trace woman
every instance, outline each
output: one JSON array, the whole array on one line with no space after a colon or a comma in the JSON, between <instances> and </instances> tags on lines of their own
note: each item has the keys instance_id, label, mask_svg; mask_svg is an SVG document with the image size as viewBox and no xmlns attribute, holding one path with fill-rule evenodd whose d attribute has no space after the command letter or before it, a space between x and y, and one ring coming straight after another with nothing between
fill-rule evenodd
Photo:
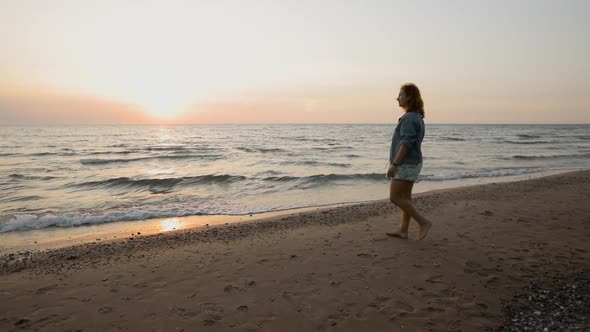
<instances>
[{"instance_id":1,"label":"woman","mask_svg":"<svg viewBox=\"0 0 590 332\"><path fill-rule=\"evenodd\" d=\"M402 210L400 229L394 232L387 233L387 235L407 239L410 217L418 222L419 228L418 240L423 240L427 235L432 223L417 211L411 200L411 193L413 186L419 175L422 165L421 144L425 133L424 116L424 106L418 86L408 83L401 87L397 100L399 104L405 111L404 115L400 118L392 139L387 177L391 178L390 189L390 200Z\"/></svg>"}]
</instances>

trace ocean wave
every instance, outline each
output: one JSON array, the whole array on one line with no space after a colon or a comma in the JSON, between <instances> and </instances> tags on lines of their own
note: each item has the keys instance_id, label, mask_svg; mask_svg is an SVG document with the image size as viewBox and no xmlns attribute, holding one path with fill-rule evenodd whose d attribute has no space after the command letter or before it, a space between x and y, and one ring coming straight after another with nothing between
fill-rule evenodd
<instances>
[{"instance_id":1,"label":"ocean wave","mask_svg":"<svg viewBox=\"0 0 590 332\"><path fill-rule=\"evenodd\" d=\"M118 155L122 154L124 155L134 153L138 151L123 150L125 151L102 151L86 152L85 155Z\"/></svg>"},{"instance_id":2,"label":"ocean wave","mask_svg":"<svg viewBox=\"0 0 590 332\"><path fill-rule=\"evenodd\" d=\"M180 184L186 185L191 184L225 184L248 179L243 176L221 175L204 175L202 176L170 178L156 179L134 179L126 177L113 178L99 181L92 181L88 182L67 184L66 187L89 188L97 188L101 187L112 188L143 188L148 189L153 193L163 193L168 192L176 186Z\"/></svg>"},{"instance_id":3,"label":"ocean wave","mask_svg":"<svg viewBox=\"0 0 590 332\"><path fill-rule=\"evenodd\" d=\"M324 184L329 182L340 181L360 180L381 181L385 180L385 173L366 173L364 174L320 174L302 177L285 176L279 177L267 177L263 179L264 181L285 182L291 182L296 181L310 183Z\"/></svg>"},{"instance_id":4,"label":"ocean wave","mask_svg":"<svg viewBox=\"0 0 590 332\"><path fill-rule=\"evenodd\" d=\"M256 175L258 176L267 175L278 175L282 174L281 172L273 170L265 170L260 172L259 171Z\"/></svg>"},{"instance_id":5,"label":"ocean wave","mask_svg":"<svg viewBox=\"0 0 590 332\"><path fill-rule=\"evenodd\" d=\"M257 148L239 147L235 147L236 150L238 150L250 153L259 153L257 152L264 153L275 153L286 152L286 150L279 148Z\"/></svg>"},{"instance_id":6,"label":"ocean wave","mask_svg":"<svg viewBox=\"0 0 590 332\"><path fill-rule=\"evenodd\" d=\"M80 162L83 165L97 165L113 163L125 163L149 159L153 159L153 157L141 157L139 158L117 159L81 159Z\"/></svg>"},{"instance_id":7,"label":"ocean wave","mask_svg":"<svg viewBox=\"0 0 590 332\"><path fill-rule=\"evenodd\" d=\"M311 161L286 161L279 163L282 165L300 165L305 166L326 167L333 167L344 168L348 168L352 167L352 165L347 163L333 163L329 162Z\"/></svg>"},{"instance_id":8,"label":"ocean wave","mask_svg":"<svg viewBox=\"0 0 590 332\"><path fill-rule=\"evenodd\" d=\"M549 155L545 156L541 155L532 156L524 155L515 155L511 157L506 157L501 159L511 160L513 159L516 160L539 160L562 159L568 159L589 158L590 154L561 154L559 155Z\"/></svg>"},{"instance_id":9,"label":"ocean wave","mask_svg":"<svg viewBox=\"0 0 590 332\"><path fill-rule=\"evenodd\" d=\"M110 211L98 214L81 212L68 212L60 214L44 214L36 215L32 214L13 216L4 221L0 221L0 233L48 228L53 227L59 227L64 228L81 226L86 225L93 225L116 222L142 220L157 218L179 217L204 214L196 211L188 209L183 211L176 209L163 210L161 209L136 209L138 210L116 211Z\"/></svg>"},{"instance_id":10,"label":"ocean wave","mask_svg":"<svg viewBox=\"0 0 590 332\"><path fill-rule=\"evenodd\" d=\"M185 151L190 150L184 146L151 146L149 147L148 147L144 150L151 151Z\"/></svg>"},{"instance_id":11,"label":"ocean wave","mask_svg":"<svg viewBox=\"0 0 590 332\"><path fill-rule=\"evenodd\" d=\"M343 182L348 182L346 183L362 181L380 182L384 183L389 180L385 177L385 172L383 173L377 173L355 174L323 174L310 176L301 178L299 182L292 189L308 189L333 185Z\"/></svg>"},{"instance_id":12,"label":"ocean wave","mask_svg":"<svg viewBox=\"0 0 590 332\"><path fill-rule=\"evenodd\" d=\"M12 179L19 180L50 180L58 178L59 177L47 176L30 176L14 173L16 174L10 174L8 177Z\"/></svg>"},{"instance_id":13,"label":"ocean wave","mask_svg":"<svg viewBox=\"0 0 590 332\"><path fill-rule=\"evenodd\" d=\"M42 197L38 196L18 196L16 197L8 197L1 199L0 198L0 202L4 203L15 202L21 202L28 201L39 200L43 199Z\"/></svg>"},{"instance_id":14,"label":"ocean wave","mask_svg":"<svg viewBox=\"0 0 590 332\"><path fill-rule=\"evenodd\" d=\"M199 146L151 146L144 149L144 151L152 152L155 151L160 151L180 153L181 152L200 152L198 153L206 152L219 151L219 149L218 148Z\"/></svg>"},{"instance_id":15,"label":"ocean wave","mask_svg":"<svg viewBox=\"0 0 590 332\"><path fill-rule=\"evenodd\" d=\"M440 139L444 140L449 141L466 141L466 139L454 137L443 137Z\"/></svg>"},{"instance_id":16,"label":"ocean wave","mask_svg":"<svg viewBox=\"0 0 590 332\"><path fill-rule=\"evenodd\" d=\"M444 175L424 174L419 176L419 181L430 181L437 182L441 181L458 180L464 179L483 178L497 177L510 176L522 175L542 172L549 170L544 168L516 168L512 169L507 169L485 170L455 174Z\"/></svg>"},{"instance_id":17,"label":"ocean wave","mask_svg":"<svg viewBox=\"0 0 590 332\"><path fill-rule=\"evenodd\" d=\"M40 152L36 153L26 154L23 156L35 156L33 157L42 156L73 156L79 154L75 152L71 150L64 150L67 151L71 151L73 152Z\"/></svg>"},{"instance_id":18,"label":"ocean wave","mask_svg":"<svg viewBox=\"0 0 590 332\"><path fill-rule=\"evenodd\" d=\"M187 159L213 160L226 158L222 155L164 155L162 156L155 156L143 157L120 159L81 159L80 163L84 165L98 165L116 163L126 163L145 160L156 160L168 159L172 160Z\"/></svg>"},{"instance_id":19,"label":"ocean wave","mask_svg":"<svg viewBox=\"0 0 590 332\"><path fill-rule=\"evenodd\" d=\"M285 137L285 139L297 141L316 142L335 142L339 141L337 139L329 138L311 138L303 136L298 136L296 137L291 138L289 137Z\"/></svg>"},{"instance_id":20,"label":"ocean wave","mask_svg":"<svg viewBox=\"0 0 590 332\"><path fill-rule=\"evenodd\" d=\"M493 143L500 144L515 144L522 145L541 144L547 144L562 143L558 141L512 141L508 140L510 141L496 141Z\"/></svg>"},{"instance_id":21,"label":"ocean wave","mask_svg":"<svg viewBox=\"0 0 590 332\"><path fill-rule=\"evenodd\" d=\"M535 138L540 138L542 137L538 135L528 134L517 134L516 136L520 138L526 139Z\"/></svg>"},{"instance_id":22,"label":"ocean wave","mask_svg":"<svg viewBox=\"0 0 590 332\"><path fill-rule=\"evenodd\" d=\"M325 151L328 150L347 150L354 149L350 146L331 146L329 147L313 147L310 149L315 150Z\"/></svg>"},{"instance_id":23,"label":"ocean wave","mask_svg":"<svg viewBox=\"0 0 590 332\"><path fill-rule=\"evenodd\" d=\"M366 174L320 174L300 177L294 176L270 176L257 178L234 175L206 175L190 177L179 177L156 179L134 179L126 177L113 178L104 180L65 184L65 186L71 188L88 188L92 189L97 188L119 188L123 189L128 188L135 188L146 189L153 193L165 193L169 192L178 186L203 185L218 185L242 182L246 181L283 182L281 183L292 182L320 185L332 183L338 181L384 181L384 174L378 173L368 173Z\"/></svg>"}]
</instances>

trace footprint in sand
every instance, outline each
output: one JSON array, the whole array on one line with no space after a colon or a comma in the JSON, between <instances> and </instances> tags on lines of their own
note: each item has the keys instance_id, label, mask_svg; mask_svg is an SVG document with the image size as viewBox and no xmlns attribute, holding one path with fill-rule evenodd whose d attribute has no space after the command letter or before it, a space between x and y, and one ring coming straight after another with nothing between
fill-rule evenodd
<instances>
[{"instance_id":1,"label":"footprint in sand","mask_svg":"<svg viewBox=\"0 0 590 332\"><path fill-rule=\"evenodd\" d=\"M216 304L212 303L204 303L200 305L200 311L198 315L204 316L202 322L204 326L210 326L215 325L218 321L222 320L222 316L224 309L220 306Z\"/></svg>"},{"instance_id":2,"label":"footprint in sand","mask_svg":"<svg viewBox=\"0 0 590 332\"><path fill-rule=\"evenodd\" d=\"M199 313L190 310L184 309L186 308L178 307L175 306L171 308L170 311L171 314L175 314L179 316L184 319L191 319L199 315L197 314Z\"/></svg>"},{"instance_id":3,"label":"footprint in sand","mask_svg":"<svg viewBox=\"0 0 590 332\"><path fill-rule=\"evenodd\" d=\"M14 323L15 326L19 328L24 329L31 327L32 323L32 321L28 318L21 318Z\"/></svg>"},{"instance_id":4,"label":"footprint in sand","mask_svg":"<svg viewBox=\"0 0 590 332\"><path fill-rule=\"evenodd\" d=\"M429 306L425 308L427 312L431 313L438 312L445 312L445 309L441 307L431 306Z\"/></svg>"},{"instance_id":5,"label":"footprint in sand","mask_svg":"<svg viewBox=\"0 0 590 332\"><path fill-rule=\"evenodd\" d=\"M482 309L485 310L489 309L488 308L488 305L487 305L483 303L476 303L476 307L477 306Z\"/></svg>"},{"instance_id":6,"label":"footprint in sand","mask_svg":"<svg viewBox=\"0 0 590 332\"><path fill-rule=\"evenodd\" d=\"M110 307L100 307L102 308L98 309L99 312L104 314L112 312L113 309Z\"/></svg>"},{"instance_id":7,"label":"footprint in sand","mask_svg":"<svg viewBox=\"0 0 590 332\"><path fill-rule=\"evenodd\" d=\"M413 313L415 310L415 308L411 305L407 303L399 301L397 301L393 303L393 308L402 312L403 313Z\"/></svg>"},{"instance_id":8,"label":"footprint in sand","mask_svg":"<svg viewBox=\"0 0 590 332\"><path fill-rule=\"evenodd\" d=\"M206 326L212 326L216 324L222 318L219 316L212 316L203 320L203 325Z\"/></svg>"},{"instance_id":9,"label":"footprint in sand","mask_svg":"<svg viewBox=\"0 0 590 332\"><path fill-rule=\"evenodd\" d=\"M442 283L442 275L435 275L426 279L426 282L433 283Z\"/></svg>"},{"instance_id":10,"label":"footprint in sand","mask_svg":"<svg viewBox=\"0 0 590 332\"><path fill-rule=\"evenodd\" d=\"M493 275L488 275L485 279L485 284L488 285L492 285L497 284L500 280L498 276L491 274Z\"/></svg>"},{"instance_id":11,"label":"footprint in sand","mask_svg":"<svg viewBox=\"0 0 590 332\"><path fill-rule=\"evenodd\" d=\"M49 292L58 288L58 284L54 284L52 285L51 285L37 289L35 293L36 294L38 295L43 294L49 293Z\"/></svg>"},{"instance_id":12,"label":"footprint in sand","mask_svg":"<svg viewBox=\"0 0 590 332\"><path fill-rule=\"evenodd\" d=\"M199 306L200 311L203 312L208 312L213 313L222 314L224 311L223 307L217 304L213 303L201 303Z\"/></svg>"},{"instance_id":13,"label":"footprint in sand","mask_svg":"<svg viewBox=\"0 0 590 332\"><path fill-rule=\"evenodd\" d=\"M239 287L234 286L230 284L231 285L226 285L224 288L224 292L229 293L235 292L241 290Z\"/></svg>"},{"instance_id":14,"label":"footprint in sand","mask_svg":"<svg viewBox=\"0 0 590 332\"><path fill-rule=\"evenodd\" d=\"M473 261L466 261L465 263L464 272L470 274L475 273L482 267L481 264L478 263Z\"/></svg>"}]
</instances>

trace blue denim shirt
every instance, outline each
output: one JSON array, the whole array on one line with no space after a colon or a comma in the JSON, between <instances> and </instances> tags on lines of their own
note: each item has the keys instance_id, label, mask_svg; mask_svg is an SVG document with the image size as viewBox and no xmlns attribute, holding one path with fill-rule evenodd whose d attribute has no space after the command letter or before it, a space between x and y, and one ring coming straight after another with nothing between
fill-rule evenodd
<instances>
[{"instance_id":1,"label":"blue denim shirt","mask_svg":"<svg viewBox=\"0 0 590 332\"><path fill-rule=\"evenodd\" d=\"M405 157L401 162L401 164L417 164L422 162L421 144L425 134L425 125L420 113L416 112L406 112L399 120L397 125L393 134L390 150L389 163L393 163L401 145L404 145L409 149Z\"/></svg>"}]
</instances>

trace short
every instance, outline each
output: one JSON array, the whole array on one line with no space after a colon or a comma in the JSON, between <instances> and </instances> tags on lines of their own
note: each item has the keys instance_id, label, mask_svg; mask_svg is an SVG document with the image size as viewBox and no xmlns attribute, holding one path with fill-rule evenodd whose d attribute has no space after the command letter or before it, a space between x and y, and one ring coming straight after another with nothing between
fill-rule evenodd
<instances>
[{"instance_id":1,"label":"short","mask_svg":"<svg viewBox=\"0 0 590 332\"><path fill-rule=\"evenodd\" d=\"M401 165L397 167L395 175L394 174L394 179L405 180L409 181L416 182L419 176L422 167L422 163L418 163L416 164L401 164Z\"/></svg>"}]
</instances>

